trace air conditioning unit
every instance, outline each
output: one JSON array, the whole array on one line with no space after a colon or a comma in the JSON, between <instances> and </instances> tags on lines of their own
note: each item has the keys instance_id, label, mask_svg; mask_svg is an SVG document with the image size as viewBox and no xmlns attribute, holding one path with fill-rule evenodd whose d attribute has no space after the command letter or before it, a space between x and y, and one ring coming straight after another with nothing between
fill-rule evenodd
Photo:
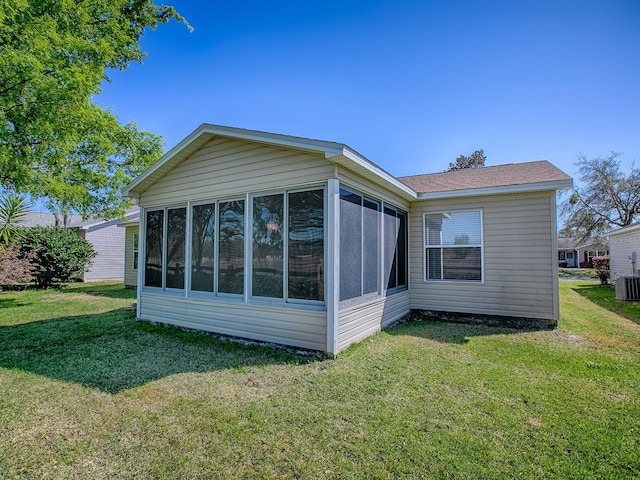
<instances>
[{"instance_id":1,"label":"air conditioning unit","mask_svg":"<svg viewBox=\"0 0 640 480\"><path fill-rule=\"evenodd\" d=\"M634 301L640 301L640 276L623 276L616 279L615 283L616 299L625 301L629 300Z\"/></svg>"}]
</instances>

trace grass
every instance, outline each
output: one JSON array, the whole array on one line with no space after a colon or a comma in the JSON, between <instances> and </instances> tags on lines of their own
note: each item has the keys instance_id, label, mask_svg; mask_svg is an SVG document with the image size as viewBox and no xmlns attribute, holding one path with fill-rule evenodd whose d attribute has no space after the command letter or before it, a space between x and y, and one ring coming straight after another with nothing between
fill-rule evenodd
<instances>
[{"instance_id":1,"label":"grass","mask_svg":"<svg viewBox=\"0 0 640 480\"><path fill-rule=\"evenodd\" d=\"M209 336L134 322L132 294L116 284L77 285L62 291L0 293L0 478L591 478L640 478L640 333L636 305L612 302L612 291L589 282L561 282L562 318L558 330L533 332L433 322L409 322L387 330L348 349L335 360L322 360L277 349L226 342Z\"/></svg>"}]
</instances>

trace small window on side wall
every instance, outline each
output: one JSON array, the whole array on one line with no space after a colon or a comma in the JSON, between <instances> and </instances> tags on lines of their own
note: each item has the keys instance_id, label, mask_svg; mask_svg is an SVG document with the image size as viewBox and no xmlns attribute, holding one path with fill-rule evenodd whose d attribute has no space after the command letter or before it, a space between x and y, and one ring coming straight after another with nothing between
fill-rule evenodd
<instances>
[{"instance_id":1,"label":"small window on side wall","mask_svg":"<svg viewBox=\"0 0 640 480\"><path fill-rule=\"evenodd\" d=\"M138 269L139 249L139 234L134 232L133 237L133 269L136 270Z\"/></svg>"},{"instance_id":2,"label":"small window on side wall","mask_svg":"<svg viewBox=\"0 0 640 480\"><path fill-rule=\"evenodd\" d=\"M482 265L482 216L480 211L466 211L462 212L445 212L425 215L425 280L470 281L480 282L483 278Z\"/></svg>"}]
</instances>

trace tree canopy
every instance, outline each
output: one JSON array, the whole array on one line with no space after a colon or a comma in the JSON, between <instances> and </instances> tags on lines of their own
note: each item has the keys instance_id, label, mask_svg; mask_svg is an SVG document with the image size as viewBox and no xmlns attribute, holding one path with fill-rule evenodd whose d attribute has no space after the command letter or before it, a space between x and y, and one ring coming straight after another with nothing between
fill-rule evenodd
<instances>
[{"instance_id":1,"label":"tree canopy","mask_svg":"<svg viewBox=\"0 0 640 480\"><path fill-rule=\"evenodd\" d=\"M486 157L482 148L473 152L470 156L459 155L456 159L455 163L450 163L447 171L453 171L470 168L474 168L481 167L485 166Z\"/></svg>"},{"instance_id":2,"label":"tree canopy","mask_svg":"<svg viewBox=\"0 0 640 480\"><path fill-rule=\"evenodd\" d=\"M87 215L98 213L105 217L122 214L127 205L120 197L119 190L133 177L145 169L161 155L161 137L138 129L134 122L122 126L112 113L101 108L91 100L98 93L109 69L125 70L132 61L141 62L145 54L140 48L139 41L147 27L153 28L172 19L187 23L171 6L155 5L152 0L4 0L0 4L0 181L3 187L49 199L51 208L57 213L66 214L72 210Z\"/></svg>"},{"instance_id":3,"label":"tree canopy","mask_svg":"<svg viewBox=\"0 0 640 480\"><path fill-rule=\"evenodd\" d=\"M621 154L612 151L608 156L589 158L581 154L576 163L580 177L580 186L575 186L568 199L561 204L560 213L566 219L560 234L585 240L590 238L599 239L609 230L628 226L640 220L640 170L633 163L626 173L621 165L620 158Z\"/></svg>"}]
</instances>

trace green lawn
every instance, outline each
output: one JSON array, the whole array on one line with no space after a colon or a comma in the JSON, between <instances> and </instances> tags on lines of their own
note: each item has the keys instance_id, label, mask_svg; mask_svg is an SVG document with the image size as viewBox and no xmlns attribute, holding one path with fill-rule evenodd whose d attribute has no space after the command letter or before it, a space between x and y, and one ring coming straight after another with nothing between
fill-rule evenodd
<instances>
[{"instance_id":1,"label":"green lawn","mask_svg":"<svg viewBox=\"0 0 640 480\"><path fill-rule=\"evenodd\" d=\"M613 291L588 282L561 282L562 318L558 330L525 332L488 327L413 321L385 331L343 352L335 361L265 347L236 344L208 336L134 322L133 295L118 285L75 285L64 291L0 292L0 478L67 479L146 478L640 478L640 330L638 305L612 302Z\"/></svg>"}]
</instances>

